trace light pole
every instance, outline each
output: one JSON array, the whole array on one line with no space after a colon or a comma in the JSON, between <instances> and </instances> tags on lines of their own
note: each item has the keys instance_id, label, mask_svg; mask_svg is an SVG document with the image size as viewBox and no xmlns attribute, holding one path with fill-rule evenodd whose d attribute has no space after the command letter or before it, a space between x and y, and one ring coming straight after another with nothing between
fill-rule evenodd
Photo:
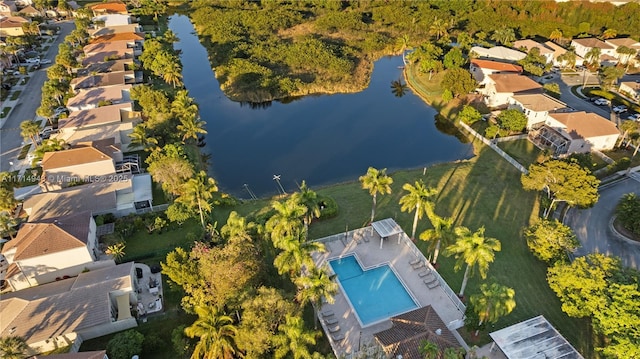
<instances>
[{"instance_id":1,"label":"light pole","mask_svg":"<svg viewBox=\"0 0 640 359\"><path fill-rule=\"evenodd\" d=\"M280 180L281 176L282 175L274 175L273 178L274 182L275 180L279 187L279 190L281 190L282 194L286 195L286 192L281 184Z\"/></svg>"}]
</instances>

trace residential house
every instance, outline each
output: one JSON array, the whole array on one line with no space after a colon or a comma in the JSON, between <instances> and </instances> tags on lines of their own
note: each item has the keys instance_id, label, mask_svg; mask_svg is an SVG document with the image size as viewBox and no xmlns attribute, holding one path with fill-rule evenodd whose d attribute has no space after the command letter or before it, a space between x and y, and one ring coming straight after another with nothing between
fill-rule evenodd
<instances>
[{"instance_id":1,"label":"residential house","mask_svg":"<svg viewBox=\"0 0 640 359\"><path fill-rule=\"evenodd\" d=\"M88 66L92 64L113 60L128 59L132 59L140 54L141 52L140 48L130 47L127 41L120 41L116 42L112 42L90 45L85 46L84 51L84 57L82 60L82 66Z\"/></svg>"},{"instance_id":2,"label":"residential house","mask_svg":"<svg viewBox=\"0 0 640 359\"><path fill-rule=\"evenodd\" d=\"M122 2L116 1L101 3L90 6L90 8L95 16L110 14L117 14L128 15L128 11L126 5Z\"/></svg>"},{"instance_id":3,"label":"residential house","mask_svg":"<svg viewBox=\"0 0 640 359\"><path fill-rule=\"evenodd\" d=\"M586 59L586 54L594 48L600 48L600 62L610 63L617 62L616 53L614 47L596 38L582 38L578 39L573 39L570 46L573 46L577 55L581 57Z\"/></svg>"},{"instance_id":4,"label":"residential house","mask_svg":"<svg viewBox=\"0 0 640 359\"><path fill-rule=\"evenodd\" d=\"M93 351L72 353L58 354L54 354L43 356L37 355L28 359L109 359L106 353L106 349L101 351Z\"/></svg>"},{"instance_id":5,"label":"residential house","mask_svg":"<svg viewBox=\"0 0 640 359\"><path fill-rule=\"evenodd\" d=\"M522 74L523 70L521 66L509 63L488 60L476 59L471 59L470 64L470 71L475 79L481 86L485 84L485 81L488 75L503 73L513 73Z\"/></svg>"},{"instance_id":6,"label":"residential house","mask_svg":"<svg viewBox=\"0 0 640 359\"><path fill-rule=\"evenodd\" d=\"M92 74L114 72L119 72L132 70L134 66L134 59L122 59L120 60L112 60L104 62L98 62L87 65L85 68L79 69L76 72L78 77L84 76L88 76Z\"/></svg>"},{"instance_id":7,"label":"residential house","mask_svg":"<svg viewBox=\"0 0 640 359\"><path fill-rule=\"evenodd\" d=\"M98 259L98 245L96 233L96 224L90 212L84 211L62 217L48 219L24 224L18 232L15 239L11 240L4 245L0 255L6 259L6 264L2 269L0 279L4 279L14 291L30 287L52 282L65 276L75 276L82 272L87 266Z\"/></svg>"},{"instance_id":8,"label":"residential house","mask_svg":"<svg viewBox=\"0 0 640 359\"><path fill-rule=\"evenodd\" d=\"M624 64L631 60L634 64L640 62L636 58L636 56L640 50L640 42L637 41L631 38L618 38L614 39L609 39L605 40L606 43L614 47L615 51L615 57L617 58ZM617 49L622 46L635 50L635 54L631 54L627 55L618 53Z\"/></svg>"},{"instance_id":9,"label":"residential house","mask_svg":"<svg viewBox=\"0 0 640 359\"><path fill-rule=\"evenodd\" d=\"M490 357L503 357L509 359L532 358L558 358L585 359L543 316L538 316L502 329L493 332L489 334L494 341L491 347L491 353L499 349L501 356L494 354Z\"/></svg>"},{"instance_id":10,"label":"residential house","mask_svg":"<svg viewBox=\"0 0 640 359\"><path fill-rule=\"evenodd\" d=\"M123 25L127 25L132 23L130 15L124 14L109 14L107 15L102 15L94 17L92 20L94 24L98 24L98 26L106 27Z\"/></svg>"},{"instance_id":11,"label":"residential house","mask_svg":"<svg viewBox=\"0 0 640 359\"><path fill-rule=\"evenodd\" d=\"M71 80L70 85L72 91L77 91L82 89L86 89L98 87L105 87L129 84L135 84L141 82L141 77L136 77L135 71L124 71L120 72L115 72L86 76L78 77Z\"/></svg>"},{"instance_id":12,"label":"residential house","mask_svg":"<svg viewBox=\"0 0 640 359\"><path fill-rule=\"evenodd\" d=\"M407 312L391 318L391 328L382 331L374 334L375 341L380 345L385 353L387 358L420 359L425 357L420 350L424 341L429 341L437 345L440 353L442 353L449 348L462 348L460 344L452 332L450 331L432 306L429 305L424 307Z\"/></svg>"},{"instance_id":13,"label":"residential house","mask_svg":"<svg viewBox=\"0 0 640 359\"><path fill-rule=\"evenodd\" d=\"M21 9L18 13L19 15L31 18L36 17L41 17L42 13L38 10L36 9L32 6L28 6Z\"/></svg>"},{"instance_id":14,"label":"residential house","mask_svg":"<svg viewBox=\"0 0 640 359\"><path fill-rule=\"evenodd\" d=\"M139 24L127 24L125 25L118 25L114 26L102 27L95 26L87 30L90 37L93 38L101 36L122 33L143 33L143 27Z\"/></svg>"},{"instance_id":15,"label":"residential house","mask_svg":"<svg viewBox=\"0 0 640 359\"><path fill-rule=\"evenodd\" d=\"M502 46L497 46L490 48L484 48L479 46L475 46L470 49L470 54L475 54L477 58L485 58L497 60L502 60L511 62L515 62L524 59L526 56L526 54L522 52Z\"/></svg>"},{"instance_id":16,"label":"residential house","mask_svg":"<svg viewBox=\"0 0 640 359\"><path fill-rule=\"evenodd\" d=\"M640 100L640 84L639 82L635 82L625 81L626 82L621 82L619 88L619 92L637 101Z\"/></svg>"},{"instance_id":17,"label":"residential house","mask_svg":"<svg viewBox=\"0 0 640 359\"><path fill-rule=\"evenodd\" d=\"M511 109L517 109L525 114L528 120L526 128L529 129L545 122L549 114L550 113L567 109L566 104L545 94L541 94L531 94L515 95L510 98L508 108Z\"/></svg>"},{"instance_id":18,"label":"residential house","mask_svg":"<svg viewBox=\"0 0 640 359\"><path fill-rule=\"evenodd\" d=\"M86 142L98 141L107 138L113 139L115 145L120 147L123 152L134 151L138 149L138 147L131 144L131 139L129 136L133 131L136 122L127 121L129 122L117 122L96 126L79 128L75 130L66 131L62 131L51 136L63 140L68 144L72 146L76 146L81 143Z\"/></svg>"},{"instance_id":19,"label":"residential house","mask_svg":"<svg viewBox=\"0 0 640 359\"><path fill-rule=\"evenodd\" d=\"M540 55L544 56L547 60L547 63L552 63L555 50L550 48L545 45L530 39L521 40L515 41L513 47L516 49L526 49L526 53L528 53L534 48L538 48Z\"/></svg>"},{"instance_id":20,"label":"residential house","mask_svg":"<svg viewBox=\"0 0 640 359\"><path fill-rule=\"evenodd\" d=\"M111 213L119 217L132 213L141 212L152 206L152 191L151 178L149 174L130 175L126 174L117 174L100 178L100 181L82 185L64 188L62 190L33 194L23 202L23 209L28 216L30 221L35 221L63 216L82 211L90 211L94 215Z\"/></svg>"},{"instance_id":21,"label":"residential house","mask_svg":"<svg viewBox=\"0 0 640 359\"><path fill-rule=\"evenodd\" d=\"M86 58L96 53L101 53L114 50L115 49L133 49L133 55L137 56L141 55L144 42L144 34L130 32L126 33L119 33L100 36L93 39L89 42L90 43L82 48Z\"/></svg>"},{"instance_id":22,"label":"residential house","mask_svg":"<svg viewBox=\"0 0 640 359\"><path fill-rule=\"evenodd\" d=\"M485 96L485 101L488 106L493 108L506 107L509 102L509 98L517 94L527 94L542 93L543 91L542 86L528 77L513 73L506 73L504 74L494 74L487 77L486 83L484 88L480 88L479 92Z\"/></svg>"},{"instance_id":23,"label":"residential house","mask_svg":"<svg viewBox=\"0 0 640 359\"><path fill-rule=\"evenodd\" d=\"M130 93L132 85L128 84L126 85L119 85L101 88L95 88L83 90L80 90L77 95L69 99L66 106L71 111L77 111L91 109L103 106L128 102L131 102Z\"/></svg>"},{"instance_id":24,"label":"residential house","mask_svg":"<svg viewBox=\"0 0 640 359\"><path fill-rule=\"evenodd\" d=\"M72 351L77 351L83 341L138 326L136 320L131 314L131 306L136 307L138 302L136 293L139 286L135 277L135 267L133 262L116 265L112 262L109 266L84 272L75 277L2 295L0 302L0 337L17 336L24 338L33 353L40 353L71 345Z\"/></svg>"},{"instance_id":25,"label":"residential house","mask_svg":"<svg viewBox=\"0 0 640 359\"><path fill-rule=\"evenodd\" d=\"M14 1L0 1L0 16L8 16L6 17L12 16L13 13L17 12L17 9L16 5Z\"/></svg>"},{"instance_id":26,"label":"residential house","mask_svg":"<svg viewBox=\"0 0 640 359\"><path fill-rule=\"evenodd\" d=\"M18 16L8 16L10 17L0 18L0 37L23 36L25 35L24 31L22 27L22 24L29 22L28 20Z\"/></svg>"},{"instance_id":27,"label":"residential house","mask_svg":"<svg viewBox=\"0 0 640 359\"><path fill-rule=\"evenodd\" d=\"M553 58L553 66L565 67L567 64L563 61L558 60L558 56L559 57L567 52L566 49L556 44L551 41L548 41L543 44L554 51L552 56ZM583 65L584 59L580 56L576 54L576 61L575 65L578 66Z\"/></svg>"},{"instance_id":28,"label":"residential house","mask_svg":"<svg viewBox=\"0 0 640 359\"><path fill-rule=\"evenodd\" d=\"M620 134L616 124L596 114L581 111L579 112L565 112L549 113L548 117L543 126L536 130L529 132L529 137L532 142L540 147L550 149L554 155L559 156L575 153L585 153L595 150L599 151L613 149Z\"/></svg>"}]
</instances>

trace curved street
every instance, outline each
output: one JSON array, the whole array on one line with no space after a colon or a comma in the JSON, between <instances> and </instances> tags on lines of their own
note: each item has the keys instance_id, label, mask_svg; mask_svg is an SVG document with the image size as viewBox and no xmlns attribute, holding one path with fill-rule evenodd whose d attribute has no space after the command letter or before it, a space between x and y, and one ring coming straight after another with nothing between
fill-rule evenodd
<instances>
[{"instance_id":1,"label":"curved street","mask_svg":"<svg viewBox=\"0 0 640 359\"><path fill-rule=\"evenodd\" d=\"M582 256L592 253L600 253L621 258L622 265L640 270L640 243L635 243L621 237L612 231L609 224L617 204L621 197L625 194L633 192L640 195L640 174L632 172L632 176L621 181L601 188L599 200L593 208L585 209L570 209L565 217L564 223L573 229L581 245L575 253L576 256Z\"/></svg>"}]
</instances>

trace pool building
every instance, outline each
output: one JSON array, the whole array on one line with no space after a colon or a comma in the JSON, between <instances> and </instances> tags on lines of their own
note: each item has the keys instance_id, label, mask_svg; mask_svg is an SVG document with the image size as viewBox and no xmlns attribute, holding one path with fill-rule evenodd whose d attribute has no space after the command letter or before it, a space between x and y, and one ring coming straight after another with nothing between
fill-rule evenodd
<instances>
[{"instance_id":1,"label":"pool building","mask_svg":"<svg viewBox=\"0 0 640 359\"><path fill-rule=\"evenodd\" d=\"M395 221L390 219L373 222L371 226L319 239L325 246L326 252L314 253L314 260L318 266L325 266L335 275L339 288L333 304L326 303L320 308L316 308L319 319L337 357L399 357L409 359L418 354L417 347L423 339L433 341L443 350L448 347L468 347L455 330L463 325L464 306L454 293Z\"/></svg>"}]
</instances>

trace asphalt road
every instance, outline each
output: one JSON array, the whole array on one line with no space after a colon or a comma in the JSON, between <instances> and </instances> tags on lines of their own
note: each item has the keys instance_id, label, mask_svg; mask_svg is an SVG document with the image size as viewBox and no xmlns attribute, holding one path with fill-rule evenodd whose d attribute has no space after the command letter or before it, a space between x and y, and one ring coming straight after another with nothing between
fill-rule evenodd
<instances>
[{"instance_id":1,"label":"asphalt road","mask_svg":"<svg viewBox=\"0 0 640 359\"><path fill-rule=\"evenodd\" d=\"M0 171L8 171L10 168L10 162L16 159L22 146L23 139L20 134L19 126L22 121L36 118L35 110L39 107L41 101L42 89L43 84L47 78L46 68L51 65L42 65L42 68L30 74L30 78L20 96L16 105L0 131ZM53 62L58 52L58 46L70 32L74 29L75 25L72 21L58 22L57 24L60 28L60 32L58 37L50 46L49 50L45 55L41 55L42 59L47 58Z\"/></svg>"},{"instance_id":2,"label":"asphalt road","mask_svg":"<svg viewBox=\"0 0 640 359\"><path fill-rule=\"evenodd\" d=\"M581 244L575 254L577 256L582 256L592 253L600 253L620 257L623 265L640 270L640 243L634 243L620 237L611 231L609 223L614 213L617 204L623 195L632 192L640 195L640 174L634 173L632 177L600 190L600 197L594 208L584 209L571 209L565 217L565 224L572 228Z\"/></svg>"}]
</instances>

